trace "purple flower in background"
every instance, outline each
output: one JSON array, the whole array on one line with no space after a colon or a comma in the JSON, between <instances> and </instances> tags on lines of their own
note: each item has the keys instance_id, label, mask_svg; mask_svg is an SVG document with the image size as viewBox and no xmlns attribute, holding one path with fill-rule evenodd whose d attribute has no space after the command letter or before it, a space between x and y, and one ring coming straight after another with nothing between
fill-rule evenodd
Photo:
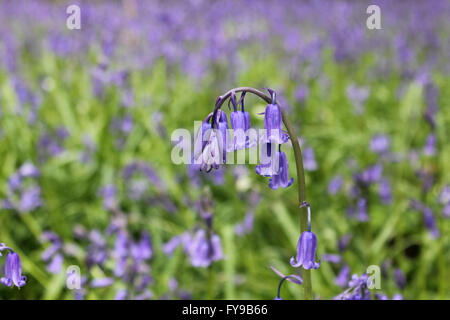
<instances>
[{"instance_id":1,"label":"purple flower in background","mask_svg":"<svg viewBox=\"0 0 450 320\"><path fill-rule=\"evenodd\" d=\"M236 234L240 236L242 236L245 234L249 233L253 230L253 226L254 216L253 212L248 212L245 216L243 221L240 223L236 224L235 229Z\"/></svg>"},{"instance_id":2,"label":"purple flower in background","mask_svg":"<svg viewBox=\"0 0 450 320\"><path fill-rule=\"evenodd\" d=\"M395 294L392 298L392 300L403 300L403 296L400 294L399 293Z\"/></svg>"},{"instance_id":3,"label":"purple flower in background","mask_svg":"<svg viewBox=\"0 0 450 320\"><path fill-rule=\"evenodd\" d=\"M114 279L112 278L107 277L103 278L99 278L93 279L90 283L90 287L93 288L101 288L105 287L110 286L114 283Z\"/></svg>"},{"instance_id":4,"label":"purple flower in background","mask_svg":"<svg viewBox=\"0 0 450 320\"><path fill-rule=\"evenodd\" d=\"M310 147L308 147L304 149L303 156L303 162L305 170L310 171L315 171L318 167L315 157L314 150Z\"/></svg>"},{"instance_id":5,"label":"purple flower in background","mask_svg":"<svg viewBox=\"0 0 450 320\"><path fill-rule=\"evenodd\" d=\"M442 204L446 204L450 203L450 185L445 185L442 189L438 197L438 201Z\"/></svg>"},{"instance_id":6,"label":"purple flower in background","mask_svg":"<svg viewBox=\"0 0 450 320\"><path fill-rule=\"evenodd\" d=\"M381 155L387 153L390 149L390 143L391 143L390 139L387 135L383 135L379 134L381 135L376 135L371 139L370 144L370 150Z\"/></svg>"},{"instance_id":7,"label":"purple flower in background","mask_svg":"<svg viewBox=\"0 0 450 320\"><path fill-rule=\"evenodd\" d=\"M112 210L116 208L117 206L116 199L117 189L114 185L110 184L108 184L100 189L99 191L99 195L103 198L103 207L107 210Z\"/></svg>"},{"instance_id":8,"label":"purple flower in background","mask_svg":"<svg viewBox=\"0 0 450 320\"><path fill-rule=\"evenodd\" d=\"M350 268L348 265L344 265L341 269L335 280L335 284L341 287L345 287L347 285L350 275Z\"/></svg>"},{"instance_id":9,"label":"purple flower in background","mask_svg":"<svg viewBox=\"0 0 450 320\"><path fill-rule=\"evenodd\" d=\"M306 99L307 99L309 94L309 90L307 86L303 85L302 85L298 87L295 92L295 97L296 101L300 103L304 103Z\"/></svg>"},{"instance_id":10,"label":"purple flower in background","mask_svg":"<svg viewBox=\"0 0 450 320\"><path fill-rule=\"evenodd\" d=\"M346 250L349 244L352 237L352 235L348 234L345 235L338 239L338 248L340 252L342 252Z\"/></svg>"},{"instance_id":11,"label":"purple flower in background","mask_svg":"<svg viewBox=\"0 0 450 320\"><path fill-rule=\"evenodd\" d=\"M141 240L137 243L132 243L131 245L130 252L131 250L131 255L135 261L138 261L151 259L153 251L152 248L150 236L148 232L143 232L141 238Z\"/></svg>"},{"instance_id":12,"label":"purple flower in background","mask_svg":"<svg viewBox=\"0 0 450 320\"><path fill-rule=\"evenodd\" d=\"M354 107L354 110L355 114L362 114L364 111L364 106L365 102L369 96L370 95L370 91L368 88L364 87L359 87L354 84L350 84L347 88L346 92L348 98L352 103Z\"/></svg>"},{"instance_id":13,"label":"purple flower in background","mask_svg":"<svg viewBox=\"0 0 450 320\"><path fill-rule=\"evenodd\" d=\"M286 188L293 184L294 179L292 178L289 179L289 167L287 158L285 154L285 153L280 150L278 153L279 155L279 170L278 174L272 175L270 179L269 180L269 187L274 190L278 189L279 187Z\"/></svg>"},{"instance_id":14,"label":"purple flower in background","mask_svg":"<svg viewBox=\"0 0 450 320\"><path fill-rule=\"evenodd\" d=\"M390 204L392 201L392 193L389 181L387 179L383 179L380 181L379 188L379 193L380 199L383 204Z\"/></svg>"},{"instance_id":15,"label":"purple flower in background","mask_svg":"<svg viewBox=\"0 0 450 320\"><path fill-rule=\"evenodd\" d=\"M369 219L367 212L367 200L364 198L359 198L356 204L356 206L348 208L348 213L351 218L352 217L361 222L367 222Z\"/></svg>"},{"instance_id":16,"label":"purple flower in background","mask_svg":"<svg viewBox=\"0 0 450 320\"><path fill-rule=\"evenodd\" d=\"M52 132L46 132L42 135L38 141L38 145L39 157L40 162L45 162L48 158L57 156L61 154L64 150L64 144L65 140L69 137L69 133L65 127L61 126Z\"/></svg>"},{"instance_id":17,"label":"purple flower in background","mask_svg":"<svg viewBox=\"0 0 450 320\"><path fill-rule=\"evenodd\" d=\"M406 278L402 270L398 268L397 268L395 269L394 270L394 278L395 282L399 289L404 289L404 288L406 285Z\"/></svg>"},{"instance_id":18,"label":"purple flower in background","mask_svg":"<svg viewBox=\"0 0 450 320\"><path fill-rule=\"evenodd\" d=\"M134 200L142 200L146 194L148 197L148 191L152 188L156 189L159 192L165 191L165 187L162 180L160 178L155 169L153 169L150 165L143 162L139 162L135 161L125 167L123 171L123 174L129 197Z\"/></svg>"},{"instance_id":19,"label":"purple flower in background","mask_svg":"<svg viewBox=\"0 0 450 320\"><path fill-rule=\"evenodd\" d=\"M4 270L5 272L5 276L0 278L0 282L9 287L14 285L19 288L24 286L26 283L27 277L22 275L22 268L21 261L19 255L10 248L5 246L4 244L0 244L0 257L1 255L1 251L5 250L9 251L6 257Z\"/></svg>"},{"instance_id":20,"label":"purple flower in background","mask_svg":"<svg viewBox=\"0 0 450 320\"><path fill-rule=\"evenodd\" d=\"M356 274L354 274L348 284L349 288L339 295L333 299L336 300L370 300L370 292L368 289L368 284L369 278L366 274L362 274L359 278Z\"/></svg>"},{"instance_id":21,"label":"purple flower in background","mask_svg":"<svg viewBox=\"0 0 450 320\"><path fill-rule=\"evenodd\" d=\"M40 174L40 171L34 165L32 162L26 162L19 168L18 172L20 176L24 178L29 177L37 178Z\"/></svg>"},{"instance_id":22,"label":"purple flower in background","mask_svg":"<svg viewBox=\"0 0 450 320\"><path fill-rule=\"evenodd\" d=\"M164 243L163 247L163 251L167 256L171 256L173 253L181 243L181 237L179 236L173 236L168 242Z\"/></svg>"},{"instance_id":23,"label":"purple flower in background","mask_svg":"<svg viewBox=\"0 0 450 320\"><path fill-rule=\"evenodd\" d=\"M304 269L315 269L319 268L321 261L315 262L315 258L317 247L317 238L313 232L306 231L301 234L297 246L297 250L296 257L291 257L290 262L291 266L296 267L303 266Z\"/></svg>"},{"instance_id":24,"label":"purple flower in background","mask_svg":"<svg viewBox=\"0 0 450 320\"><path fill-rule=\"evenodd\" d=\"M322 254L322 260L328 262L332 263L337 264L341 263L342 259L342 257L340 255L336 254Z\"/></svg>"},{"instance_id":25,"label":"purple flower in background","mask_svg":"<svg viewBox=\"0 0 450 320\"><path fill-rule=\"evenodd\" d=\"M127 116L121 117L116 117L112 119L111 126L110 126L112 134L114 135L116 139L115 138L116 147L119 149L123 149L124 145L125 147L126 140L131 132L132 132L134 126L134 122L132 117L128 115Z\"/></svg>"},{"instance_id":26,"label":"purple flower in background","mask_svg":"<svg viewBox=\"0 0 450 320\"><path fill-rule=\"evenodd\" d=\"M328 192L330 195L334 195L338 193L341 188L343 184L343 180L342 176L336 176L329 182L328 187Z\"/></svg>"},{"instance_id":27,"label":"purple flower in background","mask_svg":"<svg viewBox=\"0 0 450 320\"><path fill-rule=\"evenodd\" d=\"M436 153L436 136L433 134L431 134L427 136L424 148L423 149L423 153L428 156L434 156Z\"/></svg>"},{"instance_id":28,"label":"purple flower in background","mask_svg":"<svg viewBox=\"0 0 450 320\"><path fill-rule=\"evenodd\" d=\"M32 211L43 205L43 202L41 196L41 190L36 180L40 174L39 170L30 162L26 162L20 167L18 171L10 176L8 180L6 194L7 192L7 196L3 201L3 209L17 210L20 213L24 213Z\"/></svg>"},{"instance_id":29,"label":"purple flower in background","mask_svg":"<svg viewBox=\"0 0 450 320\"><path fill-rule=\"evenodd\" d=\"M356 179L361 183L366 186L370 185L371 184L376 183L381 179L383 170L383 165L379 164L377 164L370 167L365 170L359 175L358 175Z\"/></svg>"},{"instance_id":30,"label":"purple flower in background","mask_svg":"<svg viewBox=\"0 0 450 320\"><path fill-rule=\"evenodd\" d=\"M62 249L62 241L60 237L56 233L49 231L45 231L42 235L42 241L45 243L50 243L50 245L42 252L41 257L42 260L47 263L47 271L53 274L55 274L61 271L62 266L64 258L61 251Z\"/></svg>"},{"instance_id":31,"label":"purple flower in background","mask_svg":"<svg viewBox=\"0 0 450 320\"><path fill-rule=\"evenodd\" d=\"M424 221L425 226L429 231L433 239L434 238L435 239L439 237L440 233L437 227L435 218L432 209L427 206L419 201L415 200L411 200L410 203L411 208L418 211L422 213Z\"/></svg>"},{"instance_id":32,"label":"purple flower in background","mask_svg":"<svg viewBox=\"0 0 450 320\"><path fill-rule=\"evenodd\" d=\"M429 231L431 235L434 239L437 239L440 235L440 233L438 229L436 224L436 220L432 211L430 207L425 207L423 211L424 224Z\"/></svg>"},{"instance_id":33,"label":"purple flower in background","mask_svg":"<svg viewBox=\"0 0 450 320\"><path fill-rule=\"evenodd\" d=\"M97 150L97 146L93 140L89 135L85 135L83 138L83 143L84 149L81 155L81 162L83 163L87 163L90 161Z\"/></svg>"},{"instance_id":34,"label":"purple flower in background","mask_svg":"<svg viewBox=\"0 0 450 320\"><path fill-rule=\"evenodd\" d=\"M450 218L450 202L448 203L444 206L443 212L442 212L444 217L446 218Z\"/></svg>"},{"instance_id":35,"label":"purple flower in background","mask_svg":"<svg viewBox=\"0 0 450 320\"><path fill-rule=\"evenodd\" d=\"M190 244L185 248L190 259L191 264L195 267L207 267L213 262L224 258L220 237L216 234L214 234L208 239L207 235L205 230L199 229L194 235L191 239Z\"/></svg>"}]
</instances>

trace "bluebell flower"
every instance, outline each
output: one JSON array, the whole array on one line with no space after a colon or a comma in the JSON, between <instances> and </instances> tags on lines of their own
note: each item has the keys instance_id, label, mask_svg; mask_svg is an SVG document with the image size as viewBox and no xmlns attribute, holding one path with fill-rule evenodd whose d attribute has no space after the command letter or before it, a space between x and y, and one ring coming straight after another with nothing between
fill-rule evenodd
<instances>
[{"instance_id":1,"label":"bluebell flower","mask_svg":"<svg viewBox=\"0 0 450 320\"><path fill-rule=\"evenodd\" d=\"M243 92L240 99L239 103L237 103L234 93L232 93L230 100L233 105L234 111L230 114L230 118L231 126L233 130L233 149L238 150L243 149L249 147L249 140L245 133L250 127L250 117L249 113L244 110L244 102L245 92ZM236 109L240 103L241 107L241 110Z\"/></svg>"},{"instance_id":2,"label":"bluebell flower","mask_svg":"<svg viewBox=\"0 0 450 320\"><path fill-rule=\"evenodd\" d=\"M434 156L436 153L436 136L433 134L429 134L426 139L425 145L423 149L423 153L428 156Z\"/></svg>"},{"instance_id":3,"label":"bluebell flower","mask_svg":"<svg viewBox=\"0 0 450 320\"><path fill-rule=\"evenodd\" d=\"M41 239L45 242L49 242L50 246L42 252L41 257L42 260L47 263L47 271L53 274L60 272L63 264L64 258L62 252L62 241L60 237L56 234L50 231L44 231Z\"/></svg>"},{"instance_id":4,"label":"bluebell flower","mask_svg":"<svg viewBox=\"0 0 450 320\"><path fill-rule=\"evenodd\" d=\"M240 223L236 224L235 229L236 234L239 236L241 236L250 232L253 230L253 226L254 216L253 212L247 212L245 216L243 221Z\"/></svg>"},{"instance_id":5,"label":"bluebell flower","mask_svg":"<svg viewBox=\"0 0 450 320\"><path fill-rule=\"evenodd\" d=\"M275 144L271 143L262 143L260 150L260 164L255 167L255 172L259 175L269 177L278 174L280 169L279 156L278 151L275 150Z\"/></svg>"},{"instance_id":6,"label":"bluebell flower","mask_svg":"<svg viewBox=\"0 0 450 320\"><path fill-rule=\"evenodd\" d=\"M359 198L355 206L353 206L348 208L348 213L350 217L354 218L359 221L364 222L368 221L369 217L367 213L367 200L364 198Z\"/></svg>"},{"instance_id":7,"label":"bluebell flower","mask_svg":"<svg viewBox=\"0 0 450 320\"><path fill-rule=\"evenodd\" d=\"M376 153L381 155L386 153L389 151L391 142L389 137L386 135L379 134L381 135L376 135L371 139L370 144L370 150Z\"/></svg>"},{"instance_id":8,"label":"bluebell flower","mask_svg":"<svg viewBox=\"0 0 450 320\"><path fill-rule=\"evenodd\" d=\"M343 179L342 176L336 176L329 182L328 187L328 192L330 195L334 195L339 192L339 191L341 188L343 183Z\"/></svg>"},{"instance_id":9,"label":"bluebell flower","mask_svg":"<svg viewBox=\"0 0 450 320\"><path fill-rule=\"evenodd\" d=\"M358 275L354 274L348 284L349 288L339 295L333 299L336 300L370 300L370 292L368 289L368 282L369 278L366 274L362 274L359 278Z\"/></svg>"},{"instance_id":10,"label":"bluebell flower","mask_svg":"<svg viewBox=\"0 0 450 320\"><path fill-rule=\"evenodd\" d=\"M143 232L141 236L141 240L137 243L132 242L130 250L131 251L131 255L136 262L136 260L138 261L151 259L153 251L150 236L148 232Z\"/></svg>"},{"instance_id":11,"label":"bluebell flower","mask_svg":"<svg viewBox=\"0 0 450 320\"><path fill-rule=\"evenodd\" d=\"M315 258L317 247L317 239L315 235L311 230L311 210L310 206L307 202L303 202L300 206L300 208L306 206L308 211L308 231L304 231L301 235L298 242L297 247L297 252L295 258L291 256L290 262L291 266L296 267L303 266L304 269L316 269L320 266L321 260L317 263L315 262Z\"/></svg>"},{"instance_id":12,"label":"bluebell flower","mask_svg":"<svg viewBox=\"0 0 450 320\"><path fill-rule=\"evenodd\" d=\"M443 204L447 204L450 203L450 185L445 185L442 189L440 193L439 194L438 199L439 203Z\"/></svg>"},{"instance_id":13,"label":"bluebell flower","mask_svg":"<svg viewBox=\"0 0 450 320\"><path fill-rule=\"evenodd\" d=\"M450 218L450 202L449 202L444 206L443 211L443 213L442 211L444 217L446 218Z\"/></svg>"},{"instance_id":14,"label":"bluebell flower","mask_svg":"<svg viewBox=\"0 0 450 320\"><path fill-rule=\"evenodd\" d=\"M287 158L285 154L285 153L280 150L278 153L279 157L279 172L276 174L271 176L269 180L269 187L274 190L278 189L279 187L286 188L293 184L294 179L292 178L289 179L289 167Z\"/></svg>"},{"instance_id":15,"label":"bluebell flower","mask_svg":"<svg viewBox=\"0 0 450 320\"><path fill-rule=\"evenodd\" d=\"M201 150L196 145L196 149L194 157L195 163L200 164L200 170L208 172L214 169L219 169L220 164L224 163L224 156L226 160L226 151L223 149L226 144L223 140L227 137L223 138L222 132L216 128L215 129L211 128L211 130L207 130L204 138L207 142L203 142ZM222 122L221 126L223 131L225 128L225 124Z\"/></svg>"},{"instance_id":16,"label":"bluebell flower","mask_svg":"<svg viewBox=\"0 0 450 320\"><path fill-rule=\"evenodd\" d=\"M392 298L392 300L403 300L403 296L399 293L395 294Z\"/></svg>"},{"instance_id":17,"label":"bluebell flower","mask_svg":"<svg viewBox=\"0 0 450 320\"><path fill-rule=\"evenodd\" d=\"M304 149L303 155L303 159L304 169L307 171L313 171L317 170L318 166L316 161L315 158L314 150L310 147L308 147Z\"/></svg>"},{"instance_id":18,"label":"bluebell flower","mask_svg":"<svg viewBox=\"0 0 450 320\"><path fill-rule=\"evenodd\" d=\"M102 278L97 278L93 279L90 283L90 287L93 288L101 288L105 287L110 286L114 283L114 279L109 277L106 277Z\"/></svg>"},{"instance_id":19,"label":"bluebell flower","mask_svg":"<svg viewBox=\"0 0 450 320\"><path fill-rule=\"evenodd\" d=\"M406 277L402 270L398 268L397 268L395 269L394 270L394 279L396 284L399 289L404 289L404 288L406 285Z\"/></svg>"},{"instance_id":20,"label":"bluebell flower","mask_svg":"<svg viewBox=\"0 0 450 320\"><path fill-rule=\"evenodd\" d=\"M385 179L381 179L379 186L379 193L380 199L383 204L390 204L392 201L392 193L390 185L389 180Z\"/></svg>"},{"instance_id":21,"label":"bluebell flower","mask_svg":"<svg viewBox=\"0 0 450 320\"><path fill-rule=\"evenodd\" d=\"M342 257L338 254L322 254L322 260L328 262L332 263L337 264L341 263L342 259Z\"/></svg>"},{"instance_id":22,"label":"bluebell flower","mask_svg":"<svg viewBox=\"0 0 450 320\"><path fill-rule=\"evenodd\" d=\"M345 287L347 285L350 275L350 268L348 265L344 265L341 269L339 273L335 279L335 284L341 287Z\"/></svg>"},{"instance_id":23,"label":"bluebell flower","mask_svg":"<svg viewBox=\"0 0 450 320\"><path fill-rule=\"evenodd\" d=\"M347 248L349 244L352 237L353 236L349 234L345 234L347 235L344 235L338 239L338 250L341 252L345 251Z\"/></svg>"},{"instance_id":24,"label":"bluebell flower","mask_svg":"<svg viewBox=\"0 0 450 320\"><path fill-rule=\"evenodd\" d=\"M4 209L16 210L20 213L24 213L32 211L43 205L43 201L41 195L41 190L36 180L40 174L39 170L30 162L25 162L18 170L9 177L7 185L7 197L3 201L2 205Z\"/></svg>"},{"instance_id":25,"label":"bluebell flower","mask_svg":"<svg viewBox=\"0 0 450 320\"><path fill-rule=\"evenodd\" d=\"M315 258L317 247L317 238L313 232L306 231L301 234L297 246L297 253L295 258L291 256L290 262L291 266L296 267L303 266L304 269L317 269L320 265L321 261L319 259L319 263L315 262Z\"/></svg>"},{"instance_id":26,"label":"bluebell flower","mask_svg":"<svg viewBox=\"0 0 450 320\"><path fill-rule=\"evenodd\" d=\"M224 258L220 237L216 234L212 234L209 239L207 235L205 230L199 229L191 239L190 244L186 248L191 264L195 267L207 267L213 262Z\"/></svg>"},{"instance_id":27,"label":"bluebell flower","mask_svg":"<svg viewBox=\"0 0 450 320\"><path fill-rule=\"evenodd\" d=\"M440 234L438 227L437 229L436 221L432 209L428 207L425 207L423 211L423 215L425 227L428 229L432 237L432 238L436 239L439 238Z\"/></svg>"},{"instance_id":28,"label":"bluebell flower","mask_svg":"<svg viewBox=\"0 0 450 320\"><path fill-rule=\"evenodd\" d=\"M271 93L272 99L272 103L267 105L265 111L264 126L265 132L265 136L263 141L266 143L273 143L282 144L287 142L287 138L282 129L283 127L282 116L280 107L276 104L275 97L275 92L271 90L268 91Z\"/></svg>"},{"instance_id":29,"label":"bluebell flower","mask_svg":"<svg viewBox=\"0 0 450 320\"><path fill-rule=\"evenodd\" d=\"M219 135L219 151L222 156L222 159L223 163L226 163L227 152L231 150L230 145L229 128L228 119L226 113L222 110L220 109L217 111L215 123L216 121L216 127L214 128L218 128L220 134Z\"/></svg>"},{"instance_id":30,"label":"bluebell flower","mask_svg":"<svg viewBox=\"0 0 450 320\"><path fill-rule=\"evenodd\" d=\"M421 202L416 200L411 200L410 203L410 207L413 209L418 211L422 213L424 221L425 226L429 231L432 237L432 238L437 239L440 235L440 233L437 227L436 222L432 209Z\"/></svg>"},{"instance_id":31,"label":"bluebell flower","mask_svg":"<svg viewBox=\"0 0 450 320\"><path fill-rule=\"evenodd\" d=\"M103 206L105 210L112 210L116 208L117 206L116 193L117 195L117 189L114 185L110 184L108 184L100 189L99 191L99 195L103 198Z\"/></svg>"},{"instance_id":32,"label":"bluebell flower","mask_svg":"<svg viewBox=\"0 0 450 320\"><path fill-rule=\"evenodd\" d=\"M9 287L14 285L19 288L24 286L26 283L27 277L22 275L22 268L21 261L19 255L10 248L5 246L4 244L0 244L0 252L4 250L8 250L9 251L6 257L4 270L5 272L5 277L0 278L0 282Z\"/></svg>"}]
</instances>

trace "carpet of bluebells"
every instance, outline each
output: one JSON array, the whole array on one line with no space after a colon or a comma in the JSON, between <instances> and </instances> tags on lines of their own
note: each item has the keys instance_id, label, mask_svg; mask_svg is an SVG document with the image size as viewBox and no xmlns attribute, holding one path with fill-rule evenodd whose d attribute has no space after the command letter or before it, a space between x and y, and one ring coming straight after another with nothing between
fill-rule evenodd
<instances>
[{"instance_id":1,"label":"carpet of bluebells","mask_svg":"<svg viewBox=\"0 0 450 320\"><path fill-rule=\"evenodd\" d=\"M281 274L293 275L281 286L282 299L304 299L301 283L302 269L290 266L300 234L296 178L290 187L271 190L267 179L255 174L255 165L226 165L207 173L192 165L173 164L171 133L179 127L194 131L194 121L202 121L213 109L217 97L233 87L273 88L300 138L306 175L306 198L311 207L313 231L317 238L317 261L321 259L320 268L311 271L314 299L450 299L450 8L450 1L373 1L381 7L382 30L367 29L367 1L255 1L77 1L81 9L81 30L68 30L65 1L0 1L0 298L6 299L275 299ZM245 103L254 127L263 128L265 103L248 94ZM368 266L379 266L381 288L368 290ZM290 177L296 177L293 151L289 145L283 148L290 165Z\"/></svg>"}]
</instances>

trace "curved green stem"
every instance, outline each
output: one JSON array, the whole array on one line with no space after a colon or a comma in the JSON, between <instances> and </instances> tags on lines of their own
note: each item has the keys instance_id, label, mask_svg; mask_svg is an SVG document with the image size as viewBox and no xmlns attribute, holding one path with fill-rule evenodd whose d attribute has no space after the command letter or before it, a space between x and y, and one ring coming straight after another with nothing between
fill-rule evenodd
<instances>
[{"instance_id":1,"label":"curved green stem","mask_svg":"<svg viewBox=\"0 0 450 320\"><path fill-rule=\"evenodd\" d=\"M298 138L292 125L288 118L284 109L278 104L280 108L282 116L282 120L288 132L293 148L296 165L297 178L298 184L298 193L299 207L306 199L306 191L304 170L301 150ZM239 87L230 90L218 98L214 111L214 118L217 111L222 105L226 99L230 97L232 92L241 92L243 91L251 93L259 97L268 103L272 103L272 98L259 90L249 87ZM303 278L304 297L307 301L312 299L311 271L305 269L302 274ZM306 207L300 207L300 233L307 231L308 225L308 220Z\"/></svg>"}]
</instances>

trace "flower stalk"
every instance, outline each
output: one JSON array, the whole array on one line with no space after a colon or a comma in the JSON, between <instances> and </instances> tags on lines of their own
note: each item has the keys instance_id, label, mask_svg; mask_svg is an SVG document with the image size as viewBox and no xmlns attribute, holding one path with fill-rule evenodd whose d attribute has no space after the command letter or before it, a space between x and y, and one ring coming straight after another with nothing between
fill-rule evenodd
<instances>
[{"instance_id":1,"label":"flower stalk","mask_svg":"<svg viewBox=\"0 0 450 320\"><path fill-rule=\"evenodd\" d=\"M308 230L308 215L307 208L302 205L306 199L306 194L305 177L301 150L298 138L292 125L288 118L284 109L275 101L278 105L280 107L283 123L287 130L293 147L294 156L295 158L298 185L298 194L300 221L300 234ZM213 114L213 119L216 119L216 114L223 104L232 94L232 93L245 92L251 93L259 97L268 103L272 103L272 97L256 89L249 87L239 87L230 90L224 94L218 97ZM303 269L303 275L304 300L312 300L312 295L311 274L310 270Z\"/></svg>"}]
</instances>

